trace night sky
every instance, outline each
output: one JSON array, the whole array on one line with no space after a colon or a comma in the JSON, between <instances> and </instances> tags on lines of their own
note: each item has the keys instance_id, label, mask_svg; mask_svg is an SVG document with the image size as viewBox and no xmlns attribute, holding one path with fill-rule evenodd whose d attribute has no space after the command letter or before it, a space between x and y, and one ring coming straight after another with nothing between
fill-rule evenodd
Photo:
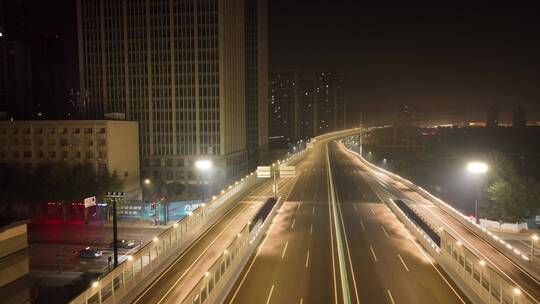
<instances>
[{"instance_id":1,"label":"night sky","mask_svg":"<svg viewBox=\"0 0 540 304\"><path fill-rule=\"evenodd\" d=\"M540 10L522 1L509 1L499 4L493 1L466 1L462 4L454 1L442 5L439 1L411 2L355 1L269 0L269 62L271 70L296 69L307 79L316 71L333 70L346 76L346 100L350 108L362 110L369 120L392 116L398 104L410 104L422 106L423 111L456 120L470 118L483 119L488 104L499 107L502 120L508 120L513 106L522 105L527 109L529 120L540 120ZM68 86L77 80L75 0L25 1L28 10L26 22L27 30L49 35L58 33L66 42L65 56Z\"/></svg>"},{"instance_id":2,"label":"night sky","mask_svg":"<svg viewBox=\"0 0 540 304\"><path fill-rule=\"evenodd\" d=\"M540 120L540 11L519 1L506 1L499 6L493 1L465 1L463 5L453 0L443 5L435 1L416 2L406 1L393 2L373 1L342 1L270 0L269 22L270 40L270 67L276 69L298 69L308 77L315 71L329 69L344 73L346 77L346 100L351 107L359 107L366 112L367 118L394 111L397 104L412 104L423 106L425 111L456 119L474 118L483 119L487 106L492 105L499 107L502 120L509 119L513 107L520 104L527 109L529 120Z\"/></svg>"}]
</instances>

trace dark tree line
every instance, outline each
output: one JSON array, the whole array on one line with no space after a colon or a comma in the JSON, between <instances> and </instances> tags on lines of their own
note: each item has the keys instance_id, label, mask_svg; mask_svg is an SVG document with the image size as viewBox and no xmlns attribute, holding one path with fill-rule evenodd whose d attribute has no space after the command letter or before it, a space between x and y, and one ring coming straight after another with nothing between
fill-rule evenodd
<instances>
[{"instance_id":1,"label":"dark tree line","mask_svg":"<svg viewBox=\"0 0 540 304\"><path fill-rule=\"evenodd\" d=\"M537 214L540 209L540 183L533 179L517 172L514 165L509 159L499 152L492 152L489 157L490 171L487 192L489 200L484 203L484 207L491 219L499 220L509 222L517 222L531 217Z\"/></svg>"},{"instance_id":2,"label":"dark tree line","mask_svg":"<svg viewBox=\"0 0 540 304\"><path fill-rule=\"evenodd\" d=\"M25 169L18 165L12 164L0 164L0 183L2 190L0 194L0 212L3 217L26 217L33 213L42 214L46 202L59 202L64 203L63 214L65 219L67 203L82 201L85 197L96 196L100 198L108 191L118 190L122 185L117 174L98 173L90 163L84 163L79 166L71 166L64 162L40 163L31 170Z\"/></svg>"}]
</instances>

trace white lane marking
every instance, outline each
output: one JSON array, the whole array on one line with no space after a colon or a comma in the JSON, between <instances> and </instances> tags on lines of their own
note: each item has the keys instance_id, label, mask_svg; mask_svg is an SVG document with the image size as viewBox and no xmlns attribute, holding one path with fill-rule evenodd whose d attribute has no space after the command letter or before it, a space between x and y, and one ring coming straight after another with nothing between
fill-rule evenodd
<instances>
[{"instance_id":1,"label":"white lane marking","mask_svg":"<svg viewBox=\"0 0 540 304\"><path fill-rule=\"evenodd\" d=\"M409 268L408 268L400 254L398 254L398 256L407 272L410 272Z\"/></svg>"},{"instance_id":2,"label":"white lane marking","mask_svg":"<svg viewBox=\"0 0 540 304\"><path fill-rule=\"evenodd\" d=\"M375 214L375 212L373 208L371 207L370 206L371 211L373 214L374 216Z\"/></svg>"},{"instance_id":3,"label":"white lane marking","mask_svg":"<svg viewBox=\"0 0 540 304\"><path fill-rule=\"evenodd\" d=\"M357 206L355 205L353 205L354 210L357 211Z\"/></svg>"},{"instance_id":4,"label":"white lane marking","mask_svg":"<svg viewBox=\"0 0 540 304\"><path fill-rule=\"evenodd\" d=\"M272 285L266 301L266 304L267 304L269 303L274 289L274 285Z\"/></svg>"},{"instance_id":5,"label":"white lane marking","mask_svg":"<svg viewBox=\"0 0 540 304\"><path fill-rule=\"evenodd\" d=\"M370 244L370 249L376 263L378 261L373 248Z\"/></svg>"},{"instance_id":6,"label":"white lane marking","mask_svg":"<svg viewBox=\"0 0 540 304\"><path fill-rule=\"evenodd\" d=\"M287 241L284 247L281 257L283 259L285 255L288 245L288 241Z\"/></svg>"},{"instance_id":7,"label":"white lane marking","mask_svg":"<svg viewBox=\"0 0 540 304\"><path fill-rule=\"evenodd\" d=\"M315 205L312 210L312 214L315 214Z\"/></svg>"},{"instance_id":8,"label":"white lane marking","mask_svg":"<svg viewBox=\"0 0 540 304\"><path fill-rule=\"evenodd\" d=\"M405 228L402 223L398 220L396 216L392 213L396 221L401 227L405 233L410 239L413 244L417 247L424 257L432 266L439 275L445 282L454 293L460 299L461 303L465 304L466 303L464 300L454 288L442 274L437 268L433 262L428 257L426 252L420 246L413 237ZM364 167L365 166L363 158L359 163ZM377 192L375 194L378 196Z\"/></svg>"},{"instance_id":9,"label":"white lane marking","mask_svg":"<svg viewBox=\"0 0 540 304\"><path fill-rule=\"evenodd\" d=\"M389 236L383 225L381 225L381 228L384 233L389 240Z\"/></svg>"},{"instance_id":10,"label":"white lane marking","mask_svg":"<svg viewBox=\"0 0 540 304\"><path fill-rule=\"evenodd\" d=\"M270 235L275 224L278 220L281 213L277 213L270 225L266 234L262 242L259 246L257 250L257 252L255 256L251 262L247 270L239 284L230 301L229 304L233 303L236 297L246 278L253 266L256 260ZM290 194L295 185L299 175L294 179L291 189L288 193L284 201L287 201Z\"/></svg>"},{"instance_id":11,"label":"white lane marking","mask_svg":"<svg viewBox=\"0 0 540 304\"><path fill-rule=\"evenodd\" d=\"M406 229L403 225L397 218L394 214L396 221L401 227L406 234L419 250L423 255L428 262L429 262L439 275L445 282L461 301L463 304L467 303L464 300L454 288L442 274L428 256L426 252L424 251L413 237Z\"/></svg>"},{"instance_id":12,"label":"white lane marking","mask_svg":"<svg viewBox=\"0 0 540 304\"><path fill-rule=\"evenodd\" d=\"M295 223L295 218L294 218L291 226L291 231L294 227Z\"/></svg>"},{"instance_id":13,"label":"white lane marking","mask_svg":"<svg viewBox=\"0 0 540 304\"><path fill-rule=\"evenodd\" d=\"M395 302L389 289L387 289L388 294L390 299L390 302L393 304L395 304Z\"/></svg>"},{"instance_id":14,"label":"white lane marking","mask_svg":"<svg viewBox=\"0 0 540 304\"><path fill-rule=\"evenodd\" d=\"M310 227L310 234L312 234L313 230L313 224L311 224Z\"/></svg>"},{"instance_id":15,"label":"white lane marking","mask_svg":"<svg viewBox=\"0 0 540 304\"><path fill-rule=\"evenodd\" d=\"M308 249L307 253L305 265L305 268L308 268L310 255L310 251Z\"/></svg>"},{"instance_id":16,"label":"white lane marking","mask_svg":"<svg viewBox=\"0 0 540 304\"><path fill-rule=\"evenodd\" d=\"M300 304L303 304L303 298L300 299Z\"/></svg>"},{"instance_id":17,"label":"white lane marking","mask_svg":"<svg viewBox=\"0 0 540 304\"><path fill-rule=\"evenodd\" d=\"M302 203L300 202L299 202L296 210L298 211L300 208Z\"/></svg>"},{"instance_id":18,"label":"white lane marking","mask_svg":"<svg viewBox=\"0 0 540 304\"><path fill-rule=\"evenodd\" d=\"M361 227L364 232L366 231L362 220L360 220Z\"/></svg>"}]
</instances>

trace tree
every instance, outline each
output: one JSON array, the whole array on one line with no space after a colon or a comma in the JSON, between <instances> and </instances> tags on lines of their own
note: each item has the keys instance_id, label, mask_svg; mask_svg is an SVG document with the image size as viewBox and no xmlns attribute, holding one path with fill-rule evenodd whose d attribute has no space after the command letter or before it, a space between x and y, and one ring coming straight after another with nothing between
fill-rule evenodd
<instances>
[{"instance_id":1,"label":"tree","mask_svg":"<svg viewBox=\"0 0 540 304\"><path fill-rule=\"evenodd\" d=\"M492 217L497 218L503 221L517 222L533 215L538 211L540 202L540 183L530 178L520 176L516 171L511 161L500 153L496 152L490 154L490 164L491 172L489 177L490 181L490 185L487 190L488 196L490 200L486 209L487 213Z\"/></svg>"}]
</instances>

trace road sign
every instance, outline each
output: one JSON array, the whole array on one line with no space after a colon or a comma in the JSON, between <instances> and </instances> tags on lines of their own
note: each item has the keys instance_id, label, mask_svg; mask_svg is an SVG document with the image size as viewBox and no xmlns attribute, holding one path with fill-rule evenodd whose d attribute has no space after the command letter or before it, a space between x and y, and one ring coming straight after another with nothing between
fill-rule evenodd
<instances>
[{"instance_id":1,"label":"road sign","mask_svg":"<svg viewBox=\"0 0 540 304\"><path fill-rule=\"evenodd\" d=\"M280 177L295 177L295 167L293 166L280 166L279 171L280 169Z\"/></svg>"},{"instance_id":2,"label":"road sign","mask_svg":"<svg viewBox=\"0 0 540 304\"><path fill-rule=\"evenodd\" d=\"M270 178L271 176L271 166L258 166L257 169L257 177L260 178Z\"/></svg>"},{"instance_id":3,"label":"road sign","mask_svg":"<svg viewBox=\"0 0 540 304\"><path fill-rule=\"evenodd\" d=\"M119 192L113 191L115 192L107 192L106 195L108 198L123 198L125 194L124 192Z\"/></svg>"},{"instance_id":4,"label":"road sign","mask_svg":"<svg viewBox=\"0 0 540 304\"><path fill-rule=\"evenodd\" d=\"M93 206L97 205L96 204L96 198L94 195L93 197L89 197L84 199L84 207L87 208Z\"/></svg>"}]
</instances>

